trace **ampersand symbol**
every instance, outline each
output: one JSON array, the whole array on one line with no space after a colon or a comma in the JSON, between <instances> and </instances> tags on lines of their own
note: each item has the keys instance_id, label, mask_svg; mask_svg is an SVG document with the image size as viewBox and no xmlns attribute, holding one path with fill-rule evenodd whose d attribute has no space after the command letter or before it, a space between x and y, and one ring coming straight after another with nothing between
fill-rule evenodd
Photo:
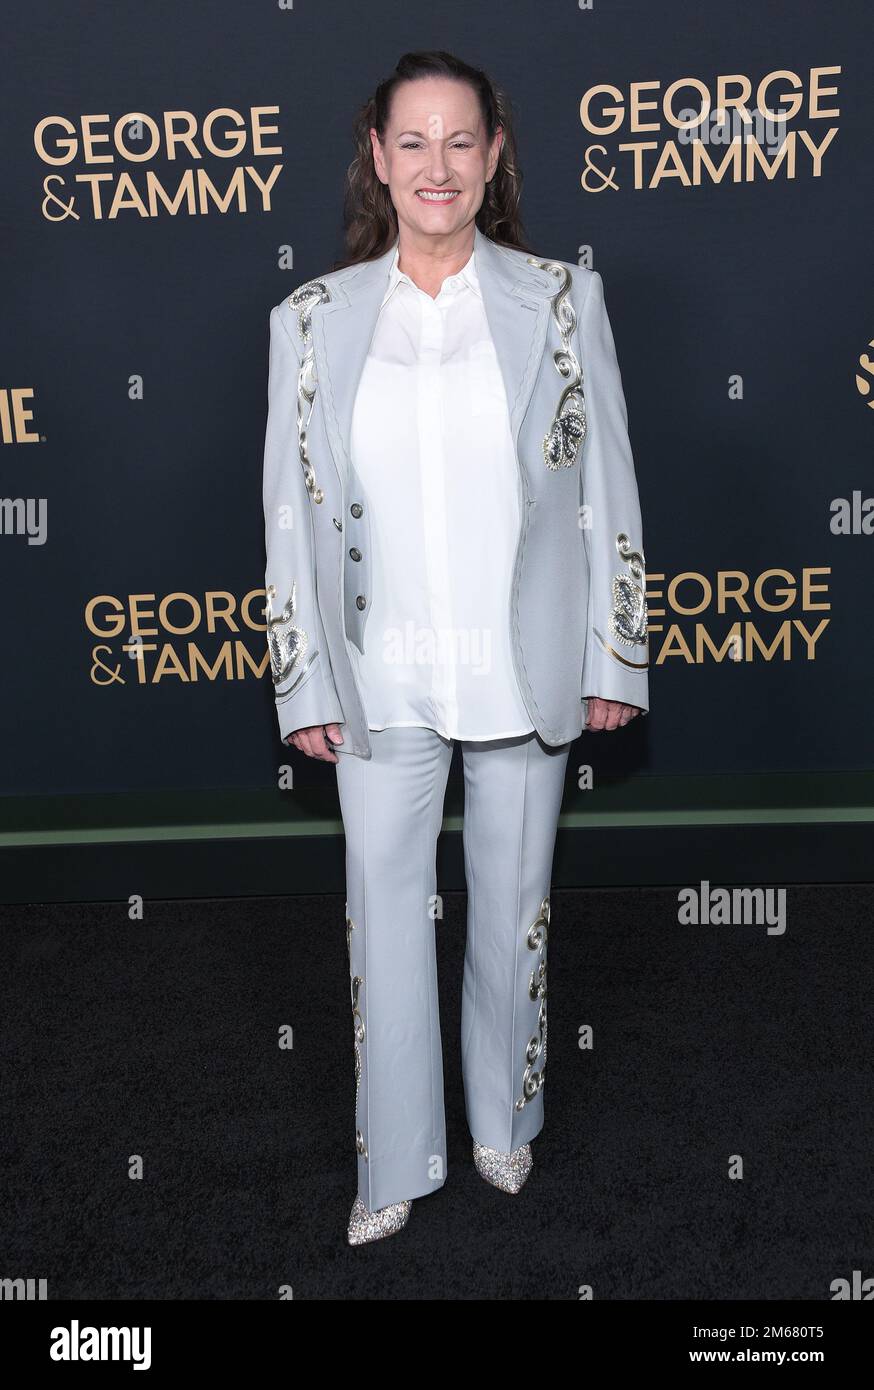
<instances>
[{"instance_id":1,"label":"ampersand symbol","mask_svg":"<svg viewBox=\"0 0 874 1390\"><path fill-rule=\"evenodd\" d=\"M113 683L126 683L120 675L120 662L113 670L98 658L97 652L111 652L111 647L102 643L92 649L93 664L91 670L91 676L92 682L101 686L107 686ZM97 672L104 672L109 676L108 680L98 678Z\"/></svg>"},{"instance_id":2,"label":"ampersand symbol","mask_svg":"<svg viewBox=\"0 0 874 1390\"><path fill-rule=\"evenodd\" d=\"M593 163L590 157L592 150L599 151L606 155L606 147L602 145L591 145L586 151L586 164L581 177L581 183L586 191L603 191L608 187L618 190L618 184L614 182L613 177L617 166L613 165L606 172ZM587 176L589 172L597 173L601 179L600 186L596 187L587 182Z\"/></svg>"},{"instance_id":3,"label":"ampersand symbol","mask_svg":"<svg viewBox=\"0 0 874 1390\"><path fill-rule=\"evenodd\" d=\"M70 202L66 203L53 192L47 185L52 181L59 181L63 183L62 175L47 175L42 186L47 196L43 201L42 208L43 215L50 221L61 221L71 216L80 221L79 214L73 210L75 195L70 196ZM62 216L50 217L47 210L50 200L64 210Z\"/></svg>"}]
</instances>

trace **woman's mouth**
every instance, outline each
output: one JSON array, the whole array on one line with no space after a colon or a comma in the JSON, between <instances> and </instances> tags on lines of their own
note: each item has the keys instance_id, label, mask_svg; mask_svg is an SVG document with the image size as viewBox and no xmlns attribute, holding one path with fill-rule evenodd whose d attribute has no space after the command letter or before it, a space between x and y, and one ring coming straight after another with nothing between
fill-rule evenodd
<instances>
[{"instance_id":1,"label":"woman's mouth","mask_svg":"<svg viewBox=\"0 0 874 1390\"><path fill-rule=\"evenodd\" d=\"M416 193L417 197L424 201L435 202L452 202L459 194L460 190L434 191L436 190L419 189Z\"/></svg>"}]
</instances>

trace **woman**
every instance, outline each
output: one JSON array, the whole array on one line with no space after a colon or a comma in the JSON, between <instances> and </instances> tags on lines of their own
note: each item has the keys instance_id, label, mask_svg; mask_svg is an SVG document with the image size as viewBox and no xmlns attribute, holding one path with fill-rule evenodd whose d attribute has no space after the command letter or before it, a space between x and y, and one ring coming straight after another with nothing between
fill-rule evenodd
<instances>
[{"instance_id":1,"label":"woman","mask_svg":"<svg viewBox=\"0 0 874 1390\"><path fill-rule=\"evenodd\" d=\"M571 263L539 260L521 241L515 151L507 106L486 75L444 52L407 54L357 117L357 156L347 176L347 259L330 273L304 284L271 311L269 402L264 464L268 641L281 737L309 757L335 763L346 842L347 926L355 1048L358 1189L346 1234L353 1245L390 1235L407 1223L413 1199L442 1187L446 1173L443 1080L435 965L436 845L453 742L462 743L465 788L464 843L468 904L462 1023L463 1084L476 1168L494 1186L517 1193L532 1167L531 1141L542 1128L550 874L568 752L582 728L613 731L647 708L647 629L640 511L621 382L599 274Z\"/></svg>"}]
</instances>

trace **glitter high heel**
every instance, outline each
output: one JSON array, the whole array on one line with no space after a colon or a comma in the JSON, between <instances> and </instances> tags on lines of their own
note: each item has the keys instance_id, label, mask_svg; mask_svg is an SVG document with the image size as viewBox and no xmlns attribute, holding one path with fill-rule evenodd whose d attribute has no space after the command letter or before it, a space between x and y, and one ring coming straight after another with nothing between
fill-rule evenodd
<instances>
[{"instance_id":1,"label":"glitter high heel","mask_svg":"<svg viewBox=\"0 0 874 1390\"><path fill-rule=\"evenodd\" d=\"M407 1224L412 1205L412 1198L382 1208L374 1212L370 1212L361 1197L357 1195L351 1211L347 1234L348 1242L352 1245L359 1245L387 1237L399 1231Z\"/></svg>"},{"instance_id":2,"label":"glitter high heel","mask_svg":"<svg viewBox=\"0 0 874 1390\"><path fill-rule=\"evenodd\" d=\"M480 1144L474 1140L473 1147L473 1155L476 1168L482 1177L492 1185L511 1194L517 1194L534 1166L530 1143L525 1144L508 1154Z\"/></svg>"}]
</instances>

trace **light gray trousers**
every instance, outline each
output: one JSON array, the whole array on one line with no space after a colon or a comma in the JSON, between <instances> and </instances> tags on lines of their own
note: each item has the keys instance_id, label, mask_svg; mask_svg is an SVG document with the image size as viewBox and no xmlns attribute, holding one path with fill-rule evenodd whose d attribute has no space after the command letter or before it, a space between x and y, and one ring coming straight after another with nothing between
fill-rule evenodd
<instances>
[{"instance_id":1,"label":"light gray trousers","mask_svg":"<svg viewBox=\"0 0 874 1390\"><path fill-rule=\"evenodd\" d=\"M346 842L347 927L355 1049L358 1193L371 1211L436 1191L446 1180L447 1162L435 939L437 923L436 851L453 743L431 729L404 727L371 732L371 760L338 751L337 781ZM533 734L485 742L462 741L465 792L463 839L468 905L462 1000L462 1070L467 1121L474 1140L507 1154L533 1138L543 1126L543 1084L546 1055L546 959L552 860L570 743L551 749Z\"/></svg>"}]
</instances>

